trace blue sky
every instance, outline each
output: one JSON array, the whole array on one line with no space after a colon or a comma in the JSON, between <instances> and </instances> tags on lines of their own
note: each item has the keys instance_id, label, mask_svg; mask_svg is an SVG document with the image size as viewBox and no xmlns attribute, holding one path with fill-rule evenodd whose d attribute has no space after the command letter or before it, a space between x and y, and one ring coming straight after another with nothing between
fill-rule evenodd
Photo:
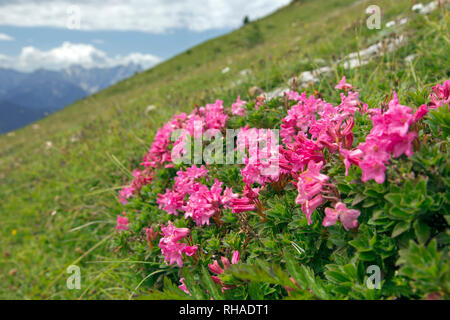
<instances>
[{"instance_id":1,"label":"blue sky","mask_svg":"<svg viewBox=\"0 0 450 320\"><path fill-rule=\"evenodd\" d=\"M89 43L102 50L116 54L126 54L131 51L145 52L149 52L159 57L164 58L170 57L174 54L186 50L194 45L209 39L229 32L232 28L226 28L209 30L198 32L185 29L174 30L163 34L155 34L137 31L89 31L69 30L45 27L18 27L0 26L0 32L14 37L14 41L0 41L0 53L10 55L18 55L23 47L27 45L36 46L41 49L48 50L61 45L65 40L74 43Z\"/></svg>"},{"instance_id":2,"label":"blue sky","mask_svg":"<svg viewBox=\"0 0 450 320\"><path fill-rule=\"evenodd\" d=\"M289 0L255 0L251 1L233 0L137 0L121 1L113 0L93 1L83 0L74 2L67 0L0 0L0 66L25 71L31 71L39 68L60 69L72 64L80 64L88 68L96 66L105 67L133 62L138 63L147 68L208 39L221 35L239 27L247 14L252 20L262 17L289 3Z\"/></svg>"}]
</instances>

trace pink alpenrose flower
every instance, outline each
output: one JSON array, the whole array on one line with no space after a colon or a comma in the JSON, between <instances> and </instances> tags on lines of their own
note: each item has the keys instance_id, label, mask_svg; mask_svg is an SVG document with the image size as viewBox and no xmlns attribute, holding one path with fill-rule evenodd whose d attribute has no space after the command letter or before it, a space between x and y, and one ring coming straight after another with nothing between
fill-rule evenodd
<instances>
[{"instance_id":1,"label":"pink alpenrose flower","mask_svg":"<svg viewBox=\"0 0 450 320\"><path fill-rule=\"evenodd\" d=\"M184 253L188 256L192 256L197 252L198 248L198 246L196 245L192 246L186 246L184 250Z\"/></svg>"},{"instance_id":2,"label":"pink alpenrose flower","mask_svg":"<svg viewBox=\"0 0 450 320\"><path fill-rule=\"evenodd\" d=\"M246 115L246 111L244 107L247 102L240 99L240 96L238 96L236 102L232 104L231 109L232 109L232 113L233 115L244 116Z\"/></svg>"},{"instance_id":3,"label":"pink alpenrose flower","mask_svg":"<svg viewBox=\"0 0 450 320\"><path fill-rule=\"evenodd\" d=\"M301 174L298 179L297 186L298 194L296 199L296 203L302 205L302 212L306 215L309 225L313 224L312 223L311 215L317 207L323 204L323 198L321 194L322 190L323 184L327 182L329 178L328 176L320 173L320 171L323 165L323 162L316 163L311 160L308 165L308 169Z\"/></svg>"},{"instance_id":4,"label":"pink alpenrose flower","mask_svg":"<svg viewBox=\"0 0 450 320\"><path fill-rule=\"evenodd\" d=\"M346 80L346 76L343 76L343 77L340 81L335 87L335 89L341 90L345 90L345 91L353 89L353 87L352 85L347 83Z\"/></svg>"},{"instance_id":5,"label":"pink alpenrose flower","mask_svg":"<svg viewBox=\"0 0 450 320\"><path fill-rule=\"evenodd\" d=\"M428 105L424 104L417 109L413 116L413 122L416 122L422 119L429 111Z\"/></svg>"},{"instance_id":6,"label":"pink alpenrose flower","mask_svg":"<svg viewBox=\"0 0 450 320\"><path fill-rule=\"evenodd\" d=\"M223 273L225 269L227 269L232 264L237 264L240 259L240 256L239 251L235 250L232 255L231 264L230 263L227 257L221 257L222 265L223 263L223 269L219 264L219 263L216 259L212 264L208 264L209 269L214 273L219 274L219 275Z\"/></svg>"},{"instance_id":7,"label":"pink alpenrose flower","mask_svg":"<svg viewBox=\"0 0 450 320\"><path fill-rule=\"evenodd\" d=\"M326 216L323 221L323 226L326 227L335 225L339 218L345 230L353 229L358 227L358 223L357 219L360 214L359 210L352 209L348 209L344 203L339 202L335 205L335 209L330 208L326 208L325 211Z\"/></svg>"},{"instance_id":8,"label":"pink alpenrose flower","mask_svg":"<svg viewBox=\"0 0 450 320\"><path fill-rule=\"evenodd\" d=\"M119 199L122 204L125 205L128 203L128 200L134 193L135 192L134 187L130 186L125 186L127 187L122 188L119 193Z\"/></svg>"},{"instance_id":9,"label":"pink alpenrose flower","mask_svg":"<svg viewBox=\"0 0 450 320\"><path fill-rule=\"evenodd\" d=\"M239 250L238 252L237 250L233 252L232 257L231 263L234 264L236 264L240 259L240 255Z\"/></svg>"},{"instance_id":10,"label":"pink alpenrose flower","mask_svg":"<svg viewBox=\"0 0 450 320\"><path fill-rule=\"evenodd\" d=\"M339 150L341 156L342 156L346 171L345 172L346 177L349 173L349 169L352 164L359 166L363 152L359 149L348 150L344 148L341 147Z\"/></svg>"},{"instance_id":11,"label":"pink alpenrose flower","mask_svg":"<svg viewBox=\"0 0 450 320\"><path fill-rule=\"evenodd\" d=\"M157 239L159 232L155 231L155 229L152 225L150 228L145 228L146 238L147 242L150 243Z\"/></svg>"},{"instance_id":12,"label":"pink alpenrose flower","mask_svg":"<svg viewBox=\"0 0 450 320\"><path fill-rule=\"evenodd\" d=\"M222 265L223 263L223 268L220 266L218 261L216 259L212 264L208 264L210 271L219 275L223 274L225 270L231 266L233 264L237 264L240 259L240 256L239 251L235 250L237 251L233 251L231 262L225 257L221 257ZM222 292L225 292L223 291L231 288L227 287L218 276L211 276L212 280L216 283L222 285Z\"/></svg>"},{"instance_id":13,"label":"pink alpenrose flower","mask_svg":"<svg viewBox=\"0 0 450 320\"><path fill-rule=\"evenodd\" d=\"M169 265L176 263L179 267L183 267L182 253L186 253L187 244L178 242L178 241L186 237L190 231L188 228L176 228L170 220L167 226L162 226L161 228L163 236L160 240L159 246L164 257L166 262L169 261ZM189 248L188 252L193 254L194 248Z\"/></svg>"},{"instance_id":14,"label":"pink alpenrose flower","mask_svg":"<svg viewBox=\"0 0 450 320\"><path fill-rule=\"evenodd\" d=\"M125 217L125 213L123 213L124 216L119 215L117 216L117 220L116 229L120 231L124 231L129 229L129 221L127 217Z\"/></svg>"},{"instance_id":15,"label":"pink alpenrose flower","mask_svg":"<svg viewBox=\"0 0 450 320\"><path fill-rule=\"evenodd\" d=\"M431 101L429 105L430 108L437 108L450 103L450 80L448 80L443 83L443 85L439 84L435 85L437 86L432 87L433 92L430 96Z\"/></svg>"},{"instance_id":16,"label":"pink alpenrose flower","mask_svg":"<svg viewBox=\"0 0 450 320\"><path fill-rule=\"evenodd\" d=\"M180 283L182 284L177 287L186 293L186 294L191 295L186 286L184 282L184 278L180 278Z\"/></svg>"}]
</instances>

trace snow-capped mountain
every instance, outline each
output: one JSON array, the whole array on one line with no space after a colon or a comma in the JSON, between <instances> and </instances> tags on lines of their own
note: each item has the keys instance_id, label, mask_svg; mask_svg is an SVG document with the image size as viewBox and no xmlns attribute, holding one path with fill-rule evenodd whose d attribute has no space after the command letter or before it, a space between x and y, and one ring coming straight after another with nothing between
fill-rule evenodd
<instances>
[{"instance_id":1,"label":"snow-capped mountain","mask_svg":"<svg viewBox=\"0 0 450 320\"><path fill-rule=\"evenodd\" d=\"M138 65L134 64L129 64L124 66L118 66L110 68L95 68L87 69L78 65L74 65L64 69L60 72L63 78L68 81L81 87L87 93L91 94L103 89L131 76L137 72L141 72L142 68Z\"/></svg>"},{"instance_id":2,"label":"snow-capped mountain","mask_svg":"<svg viewBox=\"0 0 450 320\"><path fill-rule=\"evenodd\" d=\"M59 71L54 71L41 69L30 73L25 73L9 69L0 68L0 133L11 131L37 120L78 100L114 84L143 70L140 65L132 64L108 68L92 68L88 69L78 65L74 65Z\"/></svg>"}]
</instances>

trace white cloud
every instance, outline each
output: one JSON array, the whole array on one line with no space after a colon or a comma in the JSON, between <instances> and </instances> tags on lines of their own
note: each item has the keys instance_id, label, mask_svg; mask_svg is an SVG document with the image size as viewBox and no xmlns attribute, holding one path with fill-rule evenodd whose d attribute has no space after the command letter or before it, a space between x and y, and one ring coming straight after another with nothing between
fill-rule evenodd
<instances>
[{"instance_id":1,"label":"white cloud","mask_svg":"<svg viewBox=\"0 0 450 320\"><path fill-rule=\"evenodd\" d=\"M218 28L232 28L240 26L244 16L248 15L252 20L266 15L280 7L288 4L291 0L255 0L251 1L235 0L133 0L122 2L115 0L104 0L100 2L94 2L80 1L76 3L80 13L79 20L80 30L132 30L156 33L160 33L177 28L184 28L195 31L203 31ZM41 26L63 28L67 28L68 24L73 26L72 22L77 20L76 14L77 10L72 10L74 4L68 0L58 1L44 0L38 1L7 1L0 5L0 25L20 26L31 27Z\"/></svg>"},{"instance_id":2,"label":"white cloud","mask_svg":"<svg viewBox=\"0 0 450 320\"><path fill-rule=\"evenodd\" d=\"M91 42L97 44L102 45L100 44L104 44L104 40L100 39L92 39Z\"/></svg>"},{"instance_id":3,"label":"white cloud","mask_svg":"<svg viewBox=\"0 0 450 320\"><path fill-rule=\"evenodd\" d=\"M4 55L0 54L0 65L6 64L9 60L9 57Z\"/></svg>"},{"instance_id":4,"label":"white cloud","mask_svg":"<svg viewBox=\"0 0 450 320\"><path fill-rule=\"evenodd\" d=\"M81 65L86 68L99 67L110 67L120 65L125 65L131 63L140 64L143 68L148 68L161 61L160 58L150 54L135 53L131 53L125 56L118 55L114 56L108 56L104 51L100 50L89 44L76 44L68 42L64 42L61 46L45 51L40 50L32 46L22 48L20 55L16 57L0 56L0 66L12 68L24 71L31 71L39 68L43 68L52 70L56 70L64 68L74 64Z\"/></svg>"},{"instance_id":5,"label":"white cloud","mask_svg":"<svg viewBox=\"0 0 450 320\"><path fill-rule=\"evenodd\" d=\"M14 38L6 34L2 33L0 33L0 41L10 41L14 40Z\"/></svg>"}]
</instances>

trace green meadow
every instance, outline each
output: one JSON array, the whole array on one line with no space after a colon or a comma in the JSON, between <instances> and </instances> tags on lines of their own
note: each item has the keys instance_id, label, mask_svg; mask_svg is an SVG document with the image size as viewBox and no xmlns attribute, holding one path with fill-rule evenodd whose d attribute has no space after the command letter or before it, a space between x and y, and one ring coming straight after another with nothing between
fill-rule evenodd
<instances>
[{"instance_id":1,"label":"green meadow","mask_svg":"<svg viewBox=\"0 0 450 320\"><path fill-rule=\"evenodd\" d=\"M149 290L141 285L143 274L137 271L146 261L134 261L132 251L129 257L119 254L115 227L117 215L122 211L117 196L118 190L130 180L131 173L149 147L156 130L176 112L189 111L198 106L221 99L227 107L240 95L242 99L249 100L255 86L266 92L279 87L286 87L288 80L304 72L331 65L333 71L320 77L318 82L309 84L309 90L315 90L327 96L337 96L333 86L345 75L348 81L360 90L361 99L374 107L394 90L412 104L414 92L430 91L431 87L450 78L450 47L448 2L426 16L411 11L414 1L407 0L387 1L315 0L296 1L265 18L252 22L224 36L208 41L150 69L65 108L32 125L0 137L0 299L130 299L144 294ZM370 60L369 64L345 70L339 60L349 54L368 47L383 40L404 36L402 45ZM382 9L381 29L368 29L366 25L366 8L374 3ZM69 290L66 285L68 275L65 268L74 264L81 268L81 290ZM386 29L387 21L409 18L407 23ZM148 105L155 105L155 110L147 111Z\"/></svg>"}]
</instances>

